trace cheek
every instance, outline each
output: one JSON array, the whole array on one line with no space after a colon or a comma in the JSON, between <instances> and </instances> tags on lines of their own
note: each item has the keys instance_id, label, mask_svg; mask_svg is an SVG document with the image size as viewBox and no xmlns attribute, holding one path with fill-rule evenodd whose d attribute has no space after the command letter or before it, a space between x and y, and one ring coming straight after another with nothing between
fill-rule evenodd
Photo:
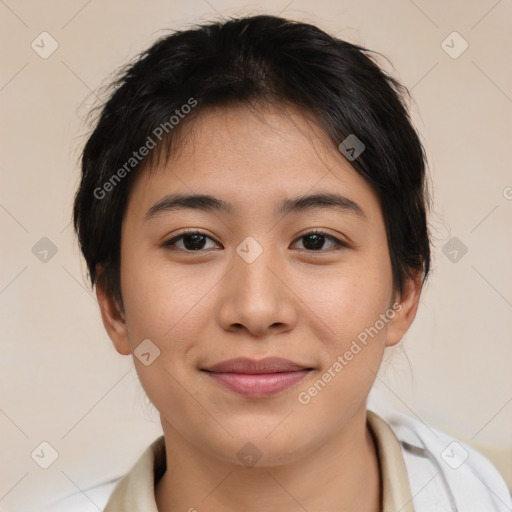
<instances>
[{"instance_id":1,"label":"cheek","mask_svg":"<svg viewBox=\"0 0 512 512\"><path fill-rule=\"evenodd\" d=\"M309 288L315 290L307 295L304 289L301 294L309 308L317 314L329 328L330 335L343 344L357 336L364 329L373 325L388 308L392 291L391 266L385 255L379 260L380 254L373 254L368 255L362 254L355 254L342 265L330 271L322 269L315 280L309 283ZM310 288L314 281L315 286Z\"/></svg>"},{"instance_id":2,"label":"cheek","mask_svg":"<svg viewBox=\"0 0 512 512\"><path fill-rule=\"evenodd\" d=\"M130 322L130 335L134 342L141 336L157 340L164 347L178 337L187 340L187 332L192 335L191 329L207 317L204 311L207 301L205 295L212 286L208 284L209 280L208 274L203 274L192 265L182 266L172 265L163 258L150 257L141 252L128 248L122 267L123 294L127 318Z\"/></svg>"},{"instance_id":3,"label":"cheek","mask_svg":"<svg viewBox=\"0 0 512 512\"><path fill-rule=\"evenodd\" d=\"M306 399L311 398L315 403L312 408L319 414L326 404L337 403L341 405L340 414L343 408L357 407L371 389L380 365L385 347L387 329L392 315L387 315L392 289L391 264L387 253L375 250L357 254L334 274L323 280L323 294L317 293L309 305L314 311L319 313L323 321L330 328L323 331L329 335L323 339L323 349L326 355L315 388L311 390L312 395L306 390ZM312 398L318 392L318 398Z\"/></svg>"},{"instance_id":4,"label":"cheek","mask_svg":"<svg viewBox=\"0 0 512 512\"><path fill-rule=\"evenodd\" d=\"M203 324L208 317L205 310L207 296L201 300L205 292L198 284L204 281L192 272L192 266L179 272L168 263L149 258L133 250L123 261L122 272L123 291L130 344L134 359L134 364L141 384L150 400L159 411L172 410L187 410L187 417L201 419L200 411L192 406L188 392L182 385L189 379L190 366L194 364L190 357L191 351L199 342L198 332L204 332ZM149 352L156 350L157 357L147 365L137 357L137 348L142 340L150 339L158 349L150 348Z\"/></svg>"},{"instance_id":5,"label":"cheek","mask_svg":"<svg viewBox=\"0 0 512 512\"><path fill-rule=\"evenodd\" d=\"M368 394L373 384L380 365L385 347L386 334L389 323L393 315L389 315L390 280L382 277L378 268L371 272L365 267L365 272L359 272L354 269L347 270L345 277L326 281L326 292L316 297L308 305L321 316L321 324L327 325L329 329L323 329L321 338L317 341L319 353L323 352L322 364L315 381L310 388L301 388L302 395L298 396L299 403L311 406L310 412L313 417L319 417L328 410L341 421L349 411L355 411Z\"/></svg>"}]
</instances>

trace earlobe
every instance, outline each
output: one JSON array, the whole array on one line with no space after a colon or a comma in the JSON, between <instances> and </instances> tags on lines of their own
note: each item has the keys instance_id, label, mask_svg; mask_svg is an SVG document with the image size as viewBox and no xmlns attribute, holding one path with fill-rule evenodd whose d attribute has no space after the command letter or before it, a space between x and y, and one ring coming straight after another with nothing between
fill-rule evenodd
<instances>
[{"instance_id":1,"label":"earlobe","mask_svg":"<svg viewBox=\"0 0 512 512\"><path fill-rule=\"evenodd\" d=\"M390 347L399 343L413 322L417 312L422 287L421 272L413 278L409 276L406 280L402 296L396 301L397 307L394 307L396 313L394 318L389 323L386 335L386 346Z\"/></svg>"},{"instance_id":2,"label":"earlobe","mask_svg":"<svg viewBox=\"0 0 512 512\"><path fill-rule=\"evenodd\" d=\"M98 277L96 281L96 294L104 326L117 351L123 355L128 355L131 353L129 344L127 327L124 314L117 303L106 293L104 282L101 276L102 268L98 266Z\"/></svg>"}]
</instances>

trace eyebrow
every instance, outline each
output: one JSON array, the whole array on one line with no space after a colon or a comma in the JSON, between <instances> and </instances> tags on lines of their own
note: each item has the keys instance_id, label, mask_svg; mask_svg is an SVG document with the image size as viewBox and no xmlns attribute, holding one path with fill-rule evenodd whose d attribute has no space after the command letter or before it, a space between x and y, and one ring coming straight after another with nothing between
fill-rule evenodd
<instances>
[{"instance_id":1,"label":"eyebrow","mask_svg":"<svg viewBox=\"0 0 512 512\"><path fill-rule=\"evenodd\" d=\"M361 206L350 198L339 194L326 192L282 200L276 207L275 212L275 216L284 216L290 213L295 213L309 211L317 209L331 209L354 215L364 220L368 220ZM161 214L173 211L188 209L210 212L232 213L233 209L232 204L210 195L200 194L171 194L165 196L158 201L146 212L144 220L147 221Z\"/></svg>"}]
</instances>

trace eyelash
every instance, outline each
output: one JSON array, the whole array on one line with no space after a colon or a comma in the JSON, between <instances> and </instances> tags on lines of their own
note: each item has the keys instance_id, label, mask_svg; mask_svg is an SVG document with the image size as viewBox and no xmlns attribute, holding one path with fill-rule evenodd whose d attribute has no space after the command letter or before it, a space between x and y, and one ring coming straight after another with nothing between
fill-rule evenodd
<instances>
[{"instance_id":1,"label":"eyelash","mask_svg":"<svg viewBox=\"0 0 512 512\"><path fill-rule=\"evenodd\" d=\"M294 243L299 240L313 234L323 235L327 239L333 242L338 247L330 250L338 250L350 247L348 243L343 242L331 235L321 230L312 230L302 235L295 240ZM163 247L170 248L187 235L200 235L215 241L214 239L207 234L199 231L187 231L163 243ZM206 252L206 250L201 249L197 250L177 249L172 249L188 253L197 253ZM322 249L318 250L298 249L303 252L314 253L329 252Z\"/></svg>"}]
</instances>

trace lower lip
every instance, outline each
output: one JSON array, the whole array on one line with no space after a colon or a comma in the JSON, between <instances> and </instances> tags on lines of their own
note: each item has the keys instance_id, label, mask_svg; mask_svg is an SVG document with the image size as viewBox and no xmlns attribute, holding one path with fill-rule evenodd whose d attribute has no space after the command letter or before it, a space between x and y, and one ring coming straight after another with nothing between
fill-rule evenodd
<instances>
[{"instance_id":1,"label":"lower lip","mask_svg":"<svg viewBox=\"0 0 512 512\"><path fill-rule=\"evenodd\" d=\"M296 371L266 374L219 373L207 372L209 376L227 388L242 395L249 397L258 398L268 397L286 389L303 379L311 370Z\"/></svg>"}]
</instances>

